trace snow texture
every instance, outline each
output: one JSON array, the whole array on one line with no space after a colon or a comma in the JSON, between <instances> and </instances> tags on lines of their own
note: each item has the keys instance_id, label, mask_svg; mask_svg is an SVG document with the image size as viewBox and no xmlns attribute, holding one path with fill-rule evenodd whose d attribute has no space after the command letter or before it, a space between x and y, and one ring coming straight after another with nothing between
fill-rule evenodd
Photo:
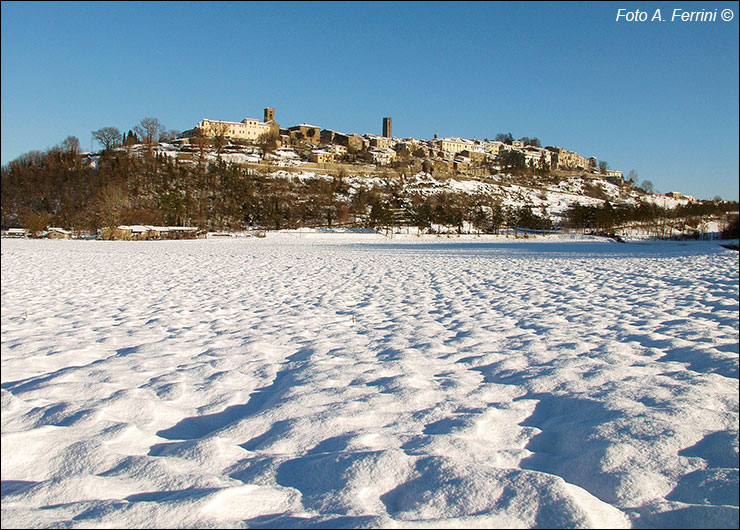
<instances>
[{"instance_id":1,"label":"snow texture","mask_svg":"<svg viewBox=\"0 0 740 530\"><path fill-rule=\"evenodd\" d=\"M249 238L148 242L2 240L2 528L182 527L337 528L375 527L396 528L646 528L738 528L738 257L715 242L616 242L585 237L538 239L386 237L372 233L325 233L304 231Z\"/></svg>"}]
</instances>

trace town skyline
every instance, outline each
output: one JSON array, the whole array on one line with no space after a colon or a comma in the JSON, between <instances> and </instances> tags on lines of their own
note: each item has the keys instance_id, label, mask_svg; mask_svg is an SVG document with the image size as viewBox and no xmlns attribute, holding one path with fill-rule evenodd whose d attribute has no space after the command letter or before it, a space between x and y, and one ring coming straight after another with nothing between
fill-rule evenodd
<instances>
[{"instance_id":1,"label":"town skyline","mask_svg":"<svg viewBox=\"0 0 740 530\"><path fill-rule=\"evenodd\" d=\"M510 133L498 133L494 139L475 139L456 137L439 137L436 133L432 139L409 137L404 138L394 137L392 133L392 117L382 117L382 135L348 133L305 123L282 128L276 120L276 108L265 107L262 120L248 118L238 121L203 119L193 128L168 139L174 143L200 143L200 138L219 151L228 142L246 143L272 147L297 145L316 149L306 153L311 162L362 161L384 166L397 162L408 171L437 171L467 174L469 170L498 171L517 168L548 173L552 170L578 170L617 178L620 183L624 182L624 172L609 166L608 162L595 156L585 156L560 146L542 145L538 137L524 137L517 139ZM638 185L637 176L633 170L628 176L634 185ZM118 130L119 141L131 136L131 131L122 137ZM644 185L652 192L653 184L649 181Z\"/></svg>"},{"instance_id":2,"label":"town skyline","mask_svg":"<svg viewBox=\"0 0 740 530\"><path fill-rule=\"evenodd\" d=\"M482 139L509 132L516 138L527 136L604 160L626 174L632 169L663 192L677 189L701 199L738 200L738 20L676 23L629 22L616 16L623 4L457 3L213 3L48 3L2 2L2 164L28 151L50 148L70 135L78 137L84 150L95 148L90 132L109 125L128 131L144 116L155 116L170 129L184 131L205 117L224 120L258 116L259 101L279 109L281 124L309 123L349 133L382 135L382 117L393 117L393 136L403 138L461 137ZM30 24L40 29L38 42L28 47L22 30ZM717 3L712 8L731 8L736 16L737 4ZM635 4L652 13L653 4Z\"/></svg>"}]
</instances>

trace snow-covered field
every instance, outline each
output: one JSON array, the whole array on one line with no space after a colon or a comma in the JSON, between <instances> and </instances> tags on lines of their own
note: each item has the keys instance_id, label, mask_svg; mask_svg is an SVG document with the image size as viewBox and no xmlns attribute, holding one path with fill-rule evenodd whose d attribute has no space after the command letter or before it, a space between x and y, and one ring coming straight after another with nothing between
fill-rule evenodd
<instances>
[{"instance_id":1,"label":"snow-covered field","mask_svg":"<svg viewBox=\"0 0 740 530\"><path fill-rule=\"evenodd\" d=\"M254 238L157 242L2 240L2 527L221 527L518 527L738 527L738 254L711 242L615 242L592 239L425 238L303 233Z\"/></svg>"}]
</instances>

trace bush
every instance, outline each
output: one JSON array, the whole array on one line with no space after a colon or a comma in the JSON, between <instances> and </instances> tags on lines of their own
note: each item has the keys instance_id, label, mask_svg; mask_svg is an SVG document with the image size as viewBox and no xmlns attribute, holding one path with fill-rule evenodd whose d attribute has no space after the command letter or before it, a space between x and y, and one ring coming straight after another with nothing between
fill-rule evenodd
<instances>
[{"instance_id":1,"label":"bush","mask_svg":"<svg viewBox=\"0 0 740 530\"><path fill-rule=\"evenodd\" d=\"M722 231L722 239L736 239L740 238L740 224L739 226L740 219L737 215L730 222L728 226Z\"/></svg>"}]
</instances>

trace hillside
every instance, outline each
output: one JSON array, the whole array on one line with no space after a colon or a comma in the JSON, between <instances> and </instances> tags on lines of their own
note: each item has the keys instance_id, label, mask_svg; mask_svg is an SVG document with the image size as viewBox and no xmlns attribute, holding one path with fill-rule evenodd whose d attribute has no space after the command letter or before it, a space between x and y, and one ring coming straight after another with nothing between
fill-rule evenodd
<instances>
[{"instance_id":1,"label":"hillside","mask_svg":"<svg viewBox=\"0 0 740 530\"><path fill-rule=\"evenodd\" d=\"M161 143L149 149L142 144L95 153L68 152L55 148L44 153L29 153L2 168L2 228L23 227L34 229L39 225L63 227L76 232L94 232L108 226L131 224L195 226L203 230L273 229L329 226L377 228L410 225L429 232L497 232L503 229L581 229L585 231L615 232L637 223L658 237L684 233L701 234L723 226L710 226L709 221L726 223L726 212L737 210L737 204L701 202L648 193L628 182L583 171L466 171L420 171L410 164L318 163L306 161L305 150L281 147L265 154L256 146L227 145L218 151ZM656 221L668 218L674 219L667 228Z\"/></svg>"}]
</instances>

